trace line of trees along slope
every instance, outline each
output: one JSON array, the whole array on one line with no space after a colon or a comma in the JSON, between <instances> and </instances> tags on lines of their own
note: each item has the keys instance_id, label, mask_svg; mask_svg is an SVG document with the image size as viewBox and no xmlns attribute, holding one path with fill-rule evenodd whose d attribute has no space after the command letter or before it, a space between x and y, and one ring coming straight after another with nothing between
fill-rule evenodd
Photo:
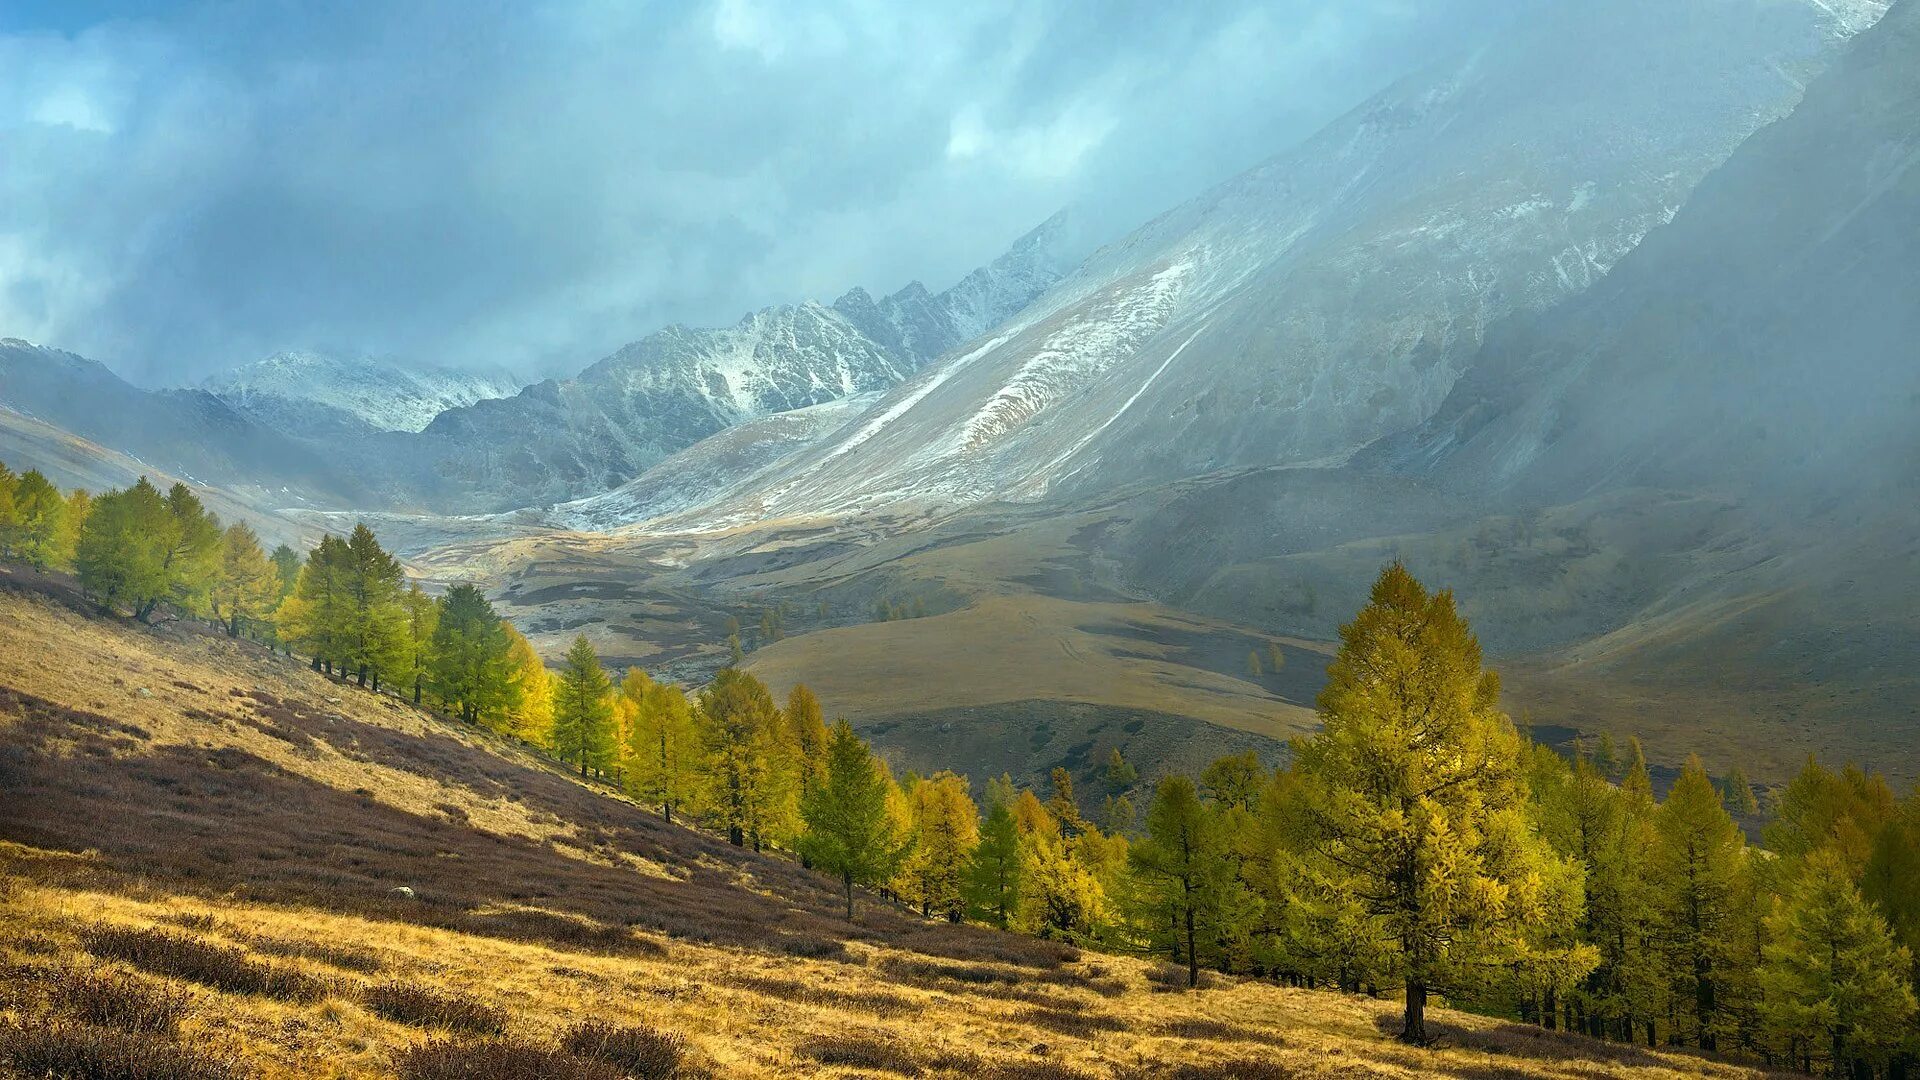
<instances>
[{"instance_id":1,"label":"line of trees along slope","mask_svg":"<svg viewBox=\"0 0 1920 1080\"><path fill-rule=\"evenodd\" d=\"M584 777L604 777L669 819L705 824L743 847L789 851L842 886L849 919L863 887L923 913L1176 961L1189 987L1215 971L1401 998L1405 1039L1425 1041L1428 1000L1616 1040L1688 1046L1836 1076L1911 1075L1920 1044L1915 1003L1920 943L1920 790L1901 800L1877 775L1812 762L1768 799L1762 846L1751 845L1733 815L1756 821L1761 809L1737 767L1717 784L1694 758L1660 801L1636 739L1622 755L1608 738L1568 758L1526 741L1499 708L1499 685L1448 592L1430 592L1397 563L1381 573L1368 604L1346 627L1319 706L1324 726L1275 771L1248 753L1148 784L1117 747L1108 750L1098 822L1086 818L1067 772L1055 769L1046 797L1003 776L976 787L956 773L897 777L845 721L827 725L818 699L800 685L780 704L753 675L729 666L695 694L631 668L615 680L580 636L556 674L470 584L428 597L363 525L300 556L284 546L268 556L245 526L222 527L189 490L140 484L95 498L0 468L0 557L72 570L100 603L147 619L164 610L216 621L229 633L308 654L317 669L376 691L382 688L542 748Z\"/></svg>"}]
</instances>

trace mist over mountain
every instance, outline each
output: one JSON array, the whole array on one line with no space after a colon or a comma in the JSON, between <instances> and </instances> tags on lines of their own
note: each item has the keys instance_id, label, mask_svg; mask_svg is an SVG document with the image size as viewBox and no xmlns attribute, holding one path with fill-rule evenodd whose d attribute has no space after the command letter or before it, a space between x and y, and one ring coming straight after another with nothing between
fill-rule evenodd
<instances>
[{"instance_id":1,"label":"mist over mountain","mask_svg":"<svg viewBox=\"0 0 1920 1080\"><path fill-rule=\"evenodd\" d=\"M1492 325L1513 312L1542 310L1593 285L1649 231L1668 221L1695 185L1756 129L1784 114L1860 19L1811 3L1739 0L1689 5L1633 0L1560 4L1551 18L1519 19L1469 52L1410 75L1305 142L1105 247L1029 309L926 371L876 405L868 418L786 464L759 508L784 514L846 511L912 498L948 503L1092 493L1130 483L1172 480L1225 468L1338 461L1380 438L1422 423L1440 407Z\"/></svg>"},{"instance_id":2,"label":"mist over mountain","mask_svg":"<svg viewBox=\"0 0 1920 1080\"><path fill-rule=\"evenodd\" d=\"M308 351L284 352L208 378L201 386L232 406L281 431L307 436L337 436L379 431L419 431L443 411L513 394L524 384L507 373L477 373L370 357L349 358Z\"/></svg>"}]
</instances>

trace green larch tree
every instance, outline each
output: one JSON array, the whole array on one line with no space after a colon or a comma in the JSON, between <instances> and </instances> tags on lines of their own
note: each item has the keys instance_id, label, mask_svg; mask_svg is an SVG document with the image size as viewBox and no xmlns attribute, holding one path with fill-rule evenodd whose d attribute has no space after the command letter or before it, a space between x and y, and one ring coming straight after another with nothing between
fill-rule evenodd
<instances>
[{"instance_id":1,"label":"green larch tree","mask_svg":"<svg viewBox=\"0 0 1920 1080\"><path fill-rule=\"evenodd\" d=\"M1008 928L1017 913L1018 900L1021 892L1022 852L1019 835L1010 806L1006 801L990 800L990 807L972 857L968 884L970 906L976 916L1004 930Z\"/></svg>"},{"instance_id":2,"label":"green larch tree","mask_svg":"<svg viewBox=\"0 0 1920 1080\"><path fill-rule=\"evenodd\" d=\"M824 780L810 791L800 810L806 827L798 843L814 867L838 877L843 884L847 919L854 918L854 887L878 884L889 879L910 850L911 840L901 838L887 808L889 786L870 750L844 719L830 730Z\"/></svg>"},{"instance_id":3,"label":"green larch tree","mask_svg":"<svg viewBox=\"0 0 1920 1080\"><path fill-rule=\"evenodd\" d=\"M583 778L593 771L605 772L612 764L614 754L612 684L591 644L584 635L577 635L553 684L553 722L552 751L562 761L577 765Z\"/></svg>"},{"instance_id":4,"label":"green larch tree","mask_svg":"<svg viewBox=\"0 0 1920 1080\"><path fill-rule=\"evenodd\" d=\"M1907 977L1913 957L1896 943L1886 921L1851 883L1846 857L1836 848L1824 847L1810 854L1790 893L1768 921L1772 940L1763 977L1769 1020L1780 1033L1826 1051L1833 1076L1859 1075L1859 1066L1876 1063L1911 1032L1917 1006Z\"/></svg>"},{"instance_id":5,"label":"green larch tree","mask_svg":"<svg viewBox=\"0 0 1920 1080\"><path fill-rule=\"evenodd\" d=\"M414 582L400 600L403 613L403 652L401 666L394 672L410 689L412 702L417 706L422 703L432 654L432 643L439 616L439 606L435 599L424 592L418 584ZM280 562L276 550L275 563Z\"/></svg>"},{"instance_id":6,"label":"green larch tree","mask_svg":"<svg viewBox=\"0 0 1920 1080\"><path fill-rule=\"evenodd\" d=\"M144 476L127 490L107 492L97 499L79 538L76 556L77 575L86 591L110 610L125 605L138 617L146 618L172 591L165 558L173 525L165 499Z\"/></svg>"},{"instance_id":7,"label":"green larch tree","mask_svg":"<svg viewBox=\"0 0 1920 1080\"><path fill-rule=\"evenodd\" d=\"M653 681L644 671L631 668L621 681L617 706L623 718L626 758L625 784L637 799L658 806L665 820L672 821L675 813L690 805L699 792L706 765L700 715L679 686Z\"/></svg>"},{"instance_id":8,"label":"green larch tree","mask_svg":"<svg viewBox=\"0 0 1920 1080\"><path fill-rule=\"evenodd\" d=\"M433 637L427 680L431 693L469 723L501 723L518 702L518 690L508 652L510 642L505 627L492 605L475 585L463 583L452 586L442 598Z\"/></svg>"},{"instance_id":9,"label":"green larch tree","mask_svg":"<svg viewBox=\"0 0 1920 1080\"><path fill-rule=\"evenodd\" d=\"M405 614L401 602L405 586L404 573L397 559L383 549L371 529L362 523L356 525L345 544L345 587L349 603L344 630L345 655L341 659L358 684L378 691L382 675L403 668L405 657Z\"/></svg>"}]
</instances>

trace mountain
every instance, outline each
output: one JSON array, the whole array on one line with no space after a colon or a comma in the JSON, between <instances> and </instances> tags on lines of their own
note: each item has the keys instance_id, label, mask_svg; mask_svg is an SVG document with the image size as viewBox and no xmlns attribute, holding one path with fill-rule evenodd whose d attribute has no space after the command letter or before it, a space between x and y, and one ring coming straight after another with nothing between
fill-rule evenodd
<instances>
[{"instance_id":1,"label":"mountain","mask_svg":"<svg viewBox=\"0 0 1920 1080\"><path fill-rule=\"evenodd\" d=\"M336 440L329 446L368 478L388 507L463 513L500 511L591 498L636 478L664 458L744 422L890 388L913 374L924 362L1027 305L1062 273L1076 240L1066 217L1058 214L993 261L937 295L915 283L877 302L857 288L829 307L812 301L756 311L724 329L672 325L624 347L569 379L542 381L514 395L445 410L416 435L381 434ZM610 503L586 512L591 520L611 526ZM814 424L804 421L772 426L788 432ZM757 470L771 443L748 457Z\"/></svg>"},{"instance_id":2,"label":"mountain","mask_svg":"<svg viewBox=\"0 0 1920 1080\"><path fill-rule=\"evenodd\" d=\"M1543 310L1590 287L1651 230L1667 222L1695 185L1755 130L1793 108L1804 81L1883 6L1864 0L1837 8L1810 0L1570 0L1547 14L1531 8L1475 51L1402 80L1310 139L1100 250L1035 304L970 346L952 351L877 403L864 419L781 466L750 510L776 514L853 512L910 499L948 507L989 499L1077 496L1237 467L1335 463L1380 438L1419 425L1439 409L1492 325L1513 313Z\"/></svg>"},{"instance_id":3,"label":"mountain","mask_svg":"<svg viewBox=\"0 0 1920 1080\"><path fill-rule=\"evenodd\" d=\"M202 390L145 390L129 384L100 363L66 351L8 338L0 340L0 405L193 481L223 485L268 505L350 505L369 496L356 479L332 468L313 448L232 407L217 396Z\"/></svg>"},{"instance_id":4,"label":"mountain","mask_svg":"<svg viewBox=\"0 0 1920 1080\"><path fill-rule=\"evenodd\" d=\"M1627 486L1764 491L1769 498L1830 504L1859 492L1912 482L1920 440L1912 421L1920 396L1920 271L1913 242L1920 233L1920 13L1906 0L1856 41L1791 115L1753 135L1727 163L1703 181L1669 226L1655 232L1604 281L1576 300L1500 329L1427 425L1380 450L1401 465L1538 499Z\"/></svg>"},{"instance_id":5,"label":"mountain","mask_svg":"<svg viewBox=\"0 0 1920 1080\"><path fill-rule=\"evenodd\" d=\"M1549 309L1519 314L1494 327L1431 419L1373 445L1342 469L1271 469L1225 477L1128 509L1102 553L1131 567L1134 582L1167 603L1275 632L1329 637L1380 563L1398 557L1429 579L1451 586L1537 720L1641 734L1651 742L1786 771L1810 753L1859 759L1903 778L1914 775L1920 689L1907 658L1920 627L1920 428L1920 261L1920 64L1920 5L1904 0L1847 46L1792 113L1752 135L1596 286Z\"/></svg>"},{"instance_id":6,"label":"mountain","mask_svg":"<svg viewBox=\"0 0 1920 1080\"><path fill-rule=\"evenodd\" d=\"M282 431L323 436L369 431L419 431L445 410L513 394L524 384L505 373L481 374L370 357L346 358L318 352L284 352L206 379L202 387L230 405Z\"/></svg>"},{"instance_id":7,"label":"mountain","mask_svg":"<svg viewBox=\"0 0 1920 1080\"><path fill-rule=\"evenodd\" d=\"M877 301L861 287L851 290L836 301L833 307L870 338L897 356L912 359L916 368L1016 315L1073 268L1081 249L1069 211L1061 211L1017 241L1007 252L988 265L972 271L955 286L933 295L918 280Z\"/></svg>"}]
</instances>

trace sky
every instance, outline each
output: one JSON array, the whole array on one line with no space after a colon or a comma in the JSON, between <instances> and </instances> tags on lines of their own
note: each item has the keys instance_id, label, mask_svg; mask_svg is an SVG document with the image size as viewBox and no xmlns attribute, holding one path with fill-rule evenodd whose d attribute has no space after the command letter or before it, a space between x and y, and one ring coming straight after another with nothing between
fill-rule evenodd
<instances>
[{"instance_id":1,"label":"sky","mask_svg":"<svg viewBox=\"0 0 1920 1080\"><path fill-rule=\"evenodd\" d=\"M720 326L766 304L832 299L856 284L882 294L917 279L938 290L999 253L1025 231L1068 205L1083 236L1104 241L1290 145L1411 68L1461 45L1482 16L1468 0L1214 0L1201 4L1099 0L568 2L453 0L191 2L7 1L0 10L0 333L87 354L143 385L177 385L290 348L566 375L669 322Z\"/></svg>"}]
</instances>

